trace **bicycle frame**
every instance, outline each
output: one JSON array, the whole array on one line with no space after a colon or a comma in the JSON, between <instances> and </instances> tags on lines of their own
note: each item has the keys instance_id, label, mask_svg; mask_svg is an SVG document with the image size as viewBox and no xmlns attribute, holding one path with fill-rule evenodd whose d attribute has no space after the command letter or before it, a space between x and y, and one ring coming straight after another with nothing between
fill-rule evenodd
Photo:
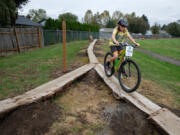
<instances>
[{"instance_id":1,"label":"bicycle frame","mask_svg":"<svg viewBox=\"0 0 180 135\"><path fill-rule=\"evenodd\" d=\"M118 59L119 57L118 64L114 67L115 73L119 68L124 59L125 55L126 49L122 49L124 50L119 54L118 55Z\"/></svg>"}]
</instances>

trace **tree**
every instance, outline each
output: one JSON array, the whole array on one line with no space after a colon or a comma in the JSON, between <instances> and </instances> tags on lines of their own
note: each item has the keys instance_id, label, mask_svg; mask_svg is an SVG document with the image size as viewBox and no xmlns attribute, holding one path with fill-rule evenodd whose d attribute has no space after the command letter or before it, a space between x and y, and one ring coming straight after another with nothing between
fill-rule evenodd
<instances>
[{"instance_id":1,"label":"tree","mask_svg":"<svg viewBox=\"0 0 180 135\"><path fill-rule=\"evenodd\" d=\"M115 21L112 19L111 19L106 23L106 27L109 28L114 28L116 25Z\"/></svg>"},{"instance_id":2,"label":"tree","mask_svg":"<svg viewBox=\"0 0 180 135\"><path fill-rule=\"evenodd\" d=\"M123 13L117 10L113 12L112 18L117 24L117 21L121 18L123 18Z\"/></svg>"},{"instance_id":3,"label":"tree","mask_svg":"<svg viewBox=\"0 0 180 135\"><path fill-rule=\"evenodd\" d=\"M141 18L144 20L146 27L147 30L151 29L150 28L149 22L147 16L143 14Z\"/></svg>"},{"instance_id":4,"label":"tree","mask_svg":"<svg viewBox=\"0 0 180 135\"><path fill-rule=\"evenodd\" d=\"M42 19L46 19L47 18L46 11L43 9L34 10L36 9L30 9L28 15L25 17L30 18L31 18L32 21L37 22L41 21Z\"/></svg>"},{"instance_id":5,"label":"tree","mask_svg":"<svg viewBox=\"0 0 180 135\"><path fill-rule=\"evenodd\" d=\"M124 17L125 18L129 19L128 20L136 18L136 16L135 12L130 13L132 14L125 14Z\"/></svg>"},{"instance_id":6,"label":"tree","mask_svg":"<svg viewBox=\"0 0 180 135\"><path fill-rule=\"evenodd\" d=\"M105 10L103 11L105 12L101 13L101 21L103 25L106 25L107 23L110 19L110 15L109 11Z\"/></svg>"},{"instance_id":7,"label":"tree","mask_svg":"<svg viewBox=\"0 0 180 135\"><path fill-rule=\"evenodd\" d=\"M177 23L180 24L180 20L177 20Z\"/></svg>"},{"instance_id":8,"label":"tree","mask_svg":"<svg viewBox=\"0 0 180 135\"><path fill-rule=\"evenodd\" d=\"M78 21L78 17L75 15L69 12L62 14L60 14L58 18L59 18L60 21L64 20L67 21Z\"/></svg>"},{"instance_id":9,"label":"tree","mask_svg":"<svg viewBox=\"0 0 180 135\"><path fill-rule=\"evenodd\" d=\"M57 25L55 23L54 19L50 18L49 17L46 21L44 28L47 29L57 29L55 28Z\"/></svg>"},{"instance_id":10,"label":"tree","mask_svg":"<svg viewBox=\"0 0 180 135\"><path fill-rule=\"evenodd\" d=\"M180 24L177 23L177 22L173 22L169 24L168 24L166 28L167 32L172 35L175 36L180 36Z\"/></svg>"},{"instance_id":11,"label":"tree","mask_svg":"<svg viewBox=\"0 0 180 135\"><path fill-rule=\"evenodd\" d=\"M16 8L22 8L22 5L24 5L28 3L30 1L28 0L14 0L15 4L16 4Z\"/></svg>"},{"instance_id":12,"label":"tree","mask_svg":"<svg viewBox=\"0 0 180 135\"><path fill-rule=\"evenodd\" d=\"M87 10L84 17L84 22L88 24L91 24L93 19L93 14L91 10Z\"/></svg>"},{"instance_id":13,"label":"tree","mask_svg":"<svg viewBox=\"0 0 180 135\"><path fill-rule=\"evenodd\" d=\"M160 26L160 24L159 26L156 22L151 28L153 34L159 34Z\"/></svg>"},{"instance_id":14,"label":"tree","mask_svg":"<svg viewBox=\"0 0 180 135\"><path fill-rule=\"evenodd\" d=\"M128 29L130 32L135 33L140 33L145 34L147 30L148 30L150 26L149 25L148 18L144 15L141 17L137 17L135 13L135 12L130 13L132 14L125 14L124 17L127 18L128 22L129 22Z\"/></svg>"},{"instance_id":15,"label":"tree","mask_svg":"<svg viewBox=\"0 0 180 135\"><path fill-rule=\"evenodd\" d=\"M68 21L67 20L66 25L67 30L82 31L88 31L90 30L92 32L97 32L99 31L99 27L95 26L91 24L82 23L75 21ZM51 18L49 18L46 20L45 27L43 28L48 29L52 29L50 30L54 29L58 29L62 30L62 21L61 21L58 19L55 20Z\"/></svg>"},{"instance_id":16,"label":"tree","mask_svg":"<svg viewBox=\"0 0 180 135\"><path fill-rule=\"evenodd\" d=\"M92 24L98 26L102 25L101 16L99 12L95 13L92 20Z\"/></svg>"},{"instance_id":17,"label":"tree","mask_svg":"<svg viewBox=\"0 0 180 135\"><path fill-rule=\"evenodd\" d=\"M167 25L164 24L161 28L161 30L165 30L166 32L167 28Z\"/></svg>"},{"instance_id":18,"label":"tree","mask_svg":"<svg viewBox=\"0 0 180 135\"><path fill-rule=\"evenodd\" d=\"M28 2L28 0L1 0L0 3L0 27L9 26L15 25L15 21L17 16L17 12L19 8L22 8L20 7Z\"/></svg>"},{"instance_id":19,"label":"tree","mask_svg":"<svg viewBox=\"0 0 180 135\"><path fill-rule=\"evenodd\" d=\"M1 0L0 3L0 8L1 6L0 11L0 26L9 26L15 24L16 16L16 6L13 0L7 0L9 1L3 0Z\"/></svg>"},{"instance_id":20,"label":"tree","mask_svg":"<svg viewBox=\"0 0 180 135\"><path fill-rule=\"evenodd\" d=\"M128 26L128 30L133 33L140 33L145 34L147 30L145 21L140 17L136 17L134 18L130 18L128 19L129 25Z\"/></svg>"}]
</instances>

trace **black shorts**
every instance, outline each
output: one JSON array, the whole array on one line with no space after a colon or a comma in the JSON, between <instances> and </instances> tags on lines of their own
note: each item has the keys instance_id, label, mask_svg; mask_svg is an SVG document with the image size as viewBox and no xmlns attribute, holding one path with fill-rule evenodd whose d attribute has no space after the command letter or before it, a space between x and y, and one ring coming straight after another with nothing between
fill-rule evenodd
<instances>
[{"instance_id":1,"label":"black shorts","mask_svg":"<svg viewBox=\"0 0 180 135\"><path fill-rule=\"evenodd\" d=\"M119 51L118 52L124 49L122 48L124 47L118 46L110 46L111 50L111 53L114 53L115 51Z\"/></svg>"}]
</instances>

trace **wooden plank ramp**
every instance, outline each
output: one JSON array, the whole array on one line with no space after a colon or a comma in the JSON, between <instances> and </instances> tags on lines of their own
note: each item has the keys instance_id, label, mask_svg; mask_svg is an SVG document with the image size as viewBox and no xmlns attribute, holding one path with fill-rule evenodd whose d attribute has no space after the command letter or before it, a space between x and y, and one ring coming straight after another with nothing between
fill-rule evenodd
<instances>
[{"instance_id":1,"label":"wooden plank ramp","mask_svg":"<svg viewBox=\"0 0 180 135\"><path fill-rule=\"evenodd\" d=\"M94 64L87 64L71 72L67 73L64 75L56 79L44 84L21 95L11 98L10 98L0 101L0 116L2 116L6 113L23 105L29 104L38 100L52 96L56 93L62 90L60 89L63 88L63 87L79 77L91 70L94 66Z\"/></svg>"},{"instance_id":2,"label":"wooden plank ramp","mask_svg":"<svg viewBox=\"0 0 180 135\"><path fill-rule=\"evenodd\" d=\"M96 38L89 46L87 51L88 53L88 55L90 63L97 64L99 63L98 59L96 57L93 52L93 50L94 46L97 41Z\"/></svg>"},{"instance_id":3,"label":"wooden plank ramp","mask_svg":"<svg viewBox=\"0 0 180 135\"><path fill-rule=\"evenodd\" d=\"M100 76L109 87L117 94L122 98L130 102L142 111L149 115L149 119L153 120L156 124L164 130L167 134L172 135L180 135L180 118L173 113L167 109L162 108L151 101L142 95L137 92L129 93L124 92L120 86L118 79L114 76L113 76L109 78L105 75L103 65L99 64L99 63L96 57L93 52L93 48L97 40L96 40L89 46L88 51L88 55L91 63L92 63L96 64L95 69Z\"/></svg>"}]
</instances>

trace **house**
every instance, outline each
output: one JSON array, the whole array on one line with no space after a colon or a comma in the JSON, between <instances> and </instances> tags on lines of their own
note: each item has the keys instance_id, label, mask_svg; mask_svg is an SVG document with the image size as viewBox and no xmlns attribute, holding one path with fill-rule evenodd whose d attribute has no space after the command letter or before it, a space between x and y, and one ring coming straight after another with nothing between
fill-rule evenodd
<instances>
[{"instance_id":1,"label":"house","mask_svg":"<svg viewBox=\"0 0 180 135\"><path fill-rule=\"evenodd\" d=\"M170 38L172 36L164 30L160 30L159 33L160 36Z\"/></svg>"},{"instance_id":2,"label":"house","mask_svg":"<svg viewBox=\"0 0 180 135\"><path fill-rule=\"evenodd\" d=\"M46 20L48 19L43 19L37 23L42 24L40 25L45 26Z\"/></svg>"},{"instance_id":3,"label":"house","mask_svg":"<svg viewBox=\"0 0 180 135\"><path fill-rule=\"evenodd\" d=\"M152 36L153 35L151 30L147 30L145 34L145 36Z\"/></svg>"},{"instance_id":4,"label":"house","mask_svg":"<svg viewBox=\"0 0 180 135\"><path fill-rule=\"evenodd\" d=\"M114 28L101 28L99 31L99 38L102 39L110 39L112 35L113 29Z\"/></svg>"},{"instance_id":5,"label":"house","mask_svg":"<svg viewBox=\"0 0 180 135\"><path fill-rule=\"evenodd\" d=\"M16 20L16 24L15 22L16 26L29 26L38 27L42 27L42 25L38 23L32 21L24 16L18 15L17 19Z\"/></svg>"}]
</instances>

